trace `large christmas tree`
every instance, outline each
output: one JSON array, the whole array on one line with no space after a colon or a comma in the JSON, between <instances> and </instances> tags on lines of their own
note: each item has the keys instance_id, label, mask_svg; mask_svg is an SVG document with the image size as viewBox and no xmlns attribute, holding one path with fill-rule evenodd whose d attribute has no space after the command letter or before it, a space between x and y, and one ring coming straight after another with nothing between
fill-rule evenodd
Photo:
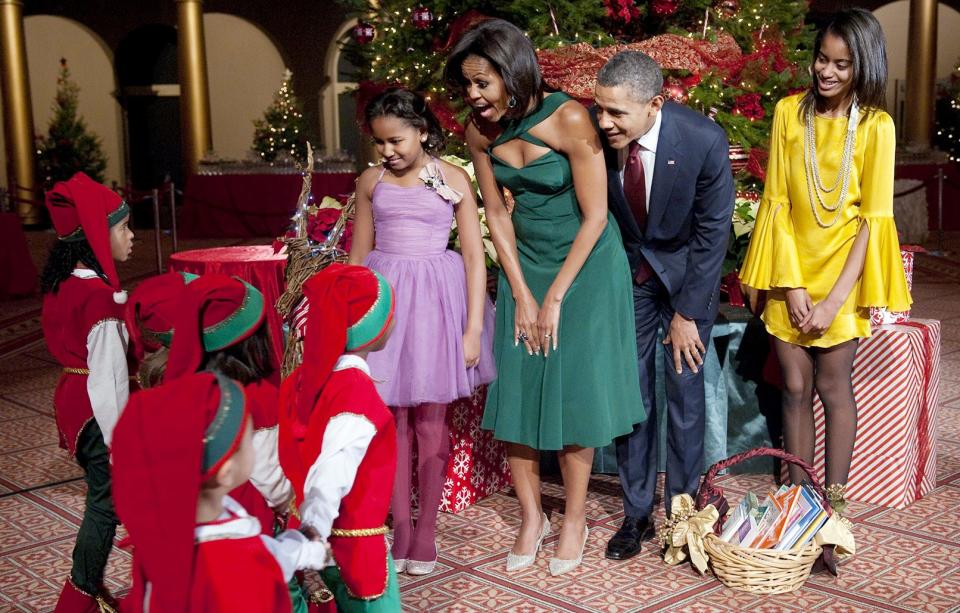
<instances>
[{"instance_id":1,"label":"large christmas tree","mask_svg":"<svg viewBox=\"0 0 960 613\"><path fill-rule=\"evenodd\" d=\"M301 164L306 161L306 144L310 137L308 125L304 118L301 105L294 93L291 85L292 73L285 69L281 86L274 95L273 100L261 119L254 120L255 133L252 148L264 161L273 163L282 154L288 155Z\"/></svg>"},{"instance_id":2,"label":"large christmas tree","mask_svg":"<svg viewBox=\"0 0 960 613\"><path fill-rule=\"evenodd\" d=\"M505 18L524 30L537 48L548 84L565 88L564 75L591 74L617 49L626 44L646 51L665 66L665 94L714 118L728 133L738 188L753 199L762 187L771 122L776 100L807 85L813 29L805 24L807 1L800 0L529 0L355 0L338 0L361 20L345 50L368 82L360 86L375 91L387 84L398 84L427 94L440 121L454 136L465 113L459 92L446 91L441 75L447 52L465 30L485 16ZM739 228L731 249L731 265L739 259L749 235L742 224L752 225L751 206L746 198L738 202ZM589 92L571 92L589 98Z\"/></svg>"},{"instance_id":3,"label":"large christmas tree","mask_svg":"<svg viewBox=\"0 0 960 613\"><path fill-rule=\"evenodd\" d=\"M54 114L49 124L46 136L37 138L38 158L42 179L45 185L49 186L56 182L67 180L77 172L83 172L98 182L103 182L107 159L103 152L100 138L89 131L83 117L78 114L78 100L80 88L70 77L66 59L61 59L53 110Z\"/></svg>"}]
</instances>

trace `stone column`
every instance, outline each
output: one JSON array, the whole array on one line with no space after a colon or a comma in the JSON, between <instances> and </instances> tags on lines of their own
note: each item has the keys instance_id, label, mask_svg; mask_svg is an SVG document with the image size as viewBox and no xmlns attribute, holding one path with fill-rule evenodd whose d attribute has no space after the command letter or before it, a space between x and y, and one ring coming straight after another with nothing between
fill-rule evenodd
<instances>
[{"instance_id":1,"label":"stone column","mask_svg":"<svg viewBox=\"0 0 960 613\"><path fill-rule=\"evenodd\" d=\"M187 175L196 174L200 160L212 146L210 112L203 23L202 0L177 0L178 12L178 58L180 89L183 164Z\"/></svg>"},{"instance_id":2,"label":"stone column","mask_svg":"<svg viewBox=\"0 0 960 613\"><path fill-rule=\"evenodd\" d=\"M35 174L35 160L34 128L23 24L23 0L0 0L0 91L2 95L4 142L6 151L8 185L14 197L34 200L39 197ZM34 224L40 222L40 211L30 203L16 202L17 210L24 224Z\"/></svg>"},{"instance_id":3,"label":"stone column","mask_svg":"<svg viewBox=\"0 0 960 613\"><path fill-rule=\"evenodd\" d=\"M935 73L937 48L938 4L937 0L910 0L909 27L907 57L907 97L908 111L905 115L904 135L906 144L911 150L930 150L935 107Z\"/></svg>"}]
</instances>

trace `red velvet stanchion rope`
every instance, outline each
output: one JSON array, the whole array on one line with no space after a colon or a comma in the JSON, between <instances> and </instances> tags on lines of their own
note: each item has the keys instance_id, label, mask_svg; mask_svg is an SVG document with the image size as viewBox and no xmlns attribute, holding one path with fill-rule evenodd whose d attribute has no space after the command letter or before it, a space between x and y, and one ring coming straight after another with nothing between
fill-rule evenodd
<instances>
[{"instance_id":1,"label":"red velvet stanchion rope","mask_svg":"<svg viewBox=\"0 0 960 613\"><path fill-rule=\"evenodd\" d=\"M830 515L831 509L822 486L818 480L814 469L802 459L781 449L760 447L736 454L711 466L704 478L698 491L696 499L696 508L701 511L706 505L711 504L718 510L719 518L714 527L714 532L719 535L723 529L724 519L729 507L722 489L714 485L714 481L719 472L743 461L758 457L774 457L798 466L803 469L810 479L810 483L821 499L824 510Z\"/></svg>"}]
</instances>

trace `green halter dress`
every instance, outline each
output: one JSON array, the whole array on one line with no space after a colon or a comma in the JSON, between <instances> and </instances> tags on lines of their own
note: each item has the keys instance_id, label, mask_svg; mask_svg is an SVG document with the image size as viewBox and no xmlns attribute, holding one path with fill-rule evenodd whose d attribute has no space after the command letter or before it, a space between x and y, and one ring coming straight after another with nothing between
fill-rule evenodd
<instances>
[{"instance_id":1,"label":"green halter dress","mask_svg":"<svg viewBox=\"0 0 960 613\"><path fill-rule=\"evenodd\" d=\"M549 355L529 355L522 343L514 347L515 302L505 274L499 278L494 347L498 376L489 389L482 427L493 431L495 438L544 450L559 450L566 446L603 447L616 437L630 432L646 415L640 395L631 278L617 225L609 212L607 225L562 302L558 334L559 349ZM581 213L575 192L570 161L554 149L517 169L498 158L492 149L516 137L546 148L550 147L527 132L549 116L572 97L560 92L547 95L538 110L509 124L488 150L497 182L511 190L516 202L512 217L521 269L534 298L540 304L567 256L581 224Z\"/></svg>"}]
</instances>

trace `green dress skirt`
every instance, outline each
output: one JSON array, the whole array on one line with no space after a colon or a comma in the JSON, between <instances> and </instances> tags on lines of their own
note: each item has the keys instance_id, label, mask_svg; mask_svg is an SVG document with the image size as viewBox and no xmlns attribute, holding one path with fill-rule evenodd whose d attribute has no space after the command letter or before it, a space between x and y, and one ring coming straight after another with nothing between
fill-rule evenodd
<instances>
[{"instance_id":1,"label":"green dress skirt","mask_svg":"<svg viewBox=\"0 0 960 613\"><path fill-rule=\"evenodd\" d=\"M530 356L522 343L514 347L515 302L504 274L499 279L494 344L498 375L490 387L482 423L499 440L521 444L540 450L559 450L566 446L603 447L647 417L640 395L631 277L617 224L608 213L608 224L562 301L558 334L558 351ZM581 226L581 213L575 193L571 165L565 156L553 150L517 169L497 158L494 147L516 138L550 148L527 131L545 119L571 97L554 92L531 114L510 124L488 149L496 180L512 192L516 204L512 216L520 263L526 283L539 305L556 277Z\"/></svg>"}]
</instances>

